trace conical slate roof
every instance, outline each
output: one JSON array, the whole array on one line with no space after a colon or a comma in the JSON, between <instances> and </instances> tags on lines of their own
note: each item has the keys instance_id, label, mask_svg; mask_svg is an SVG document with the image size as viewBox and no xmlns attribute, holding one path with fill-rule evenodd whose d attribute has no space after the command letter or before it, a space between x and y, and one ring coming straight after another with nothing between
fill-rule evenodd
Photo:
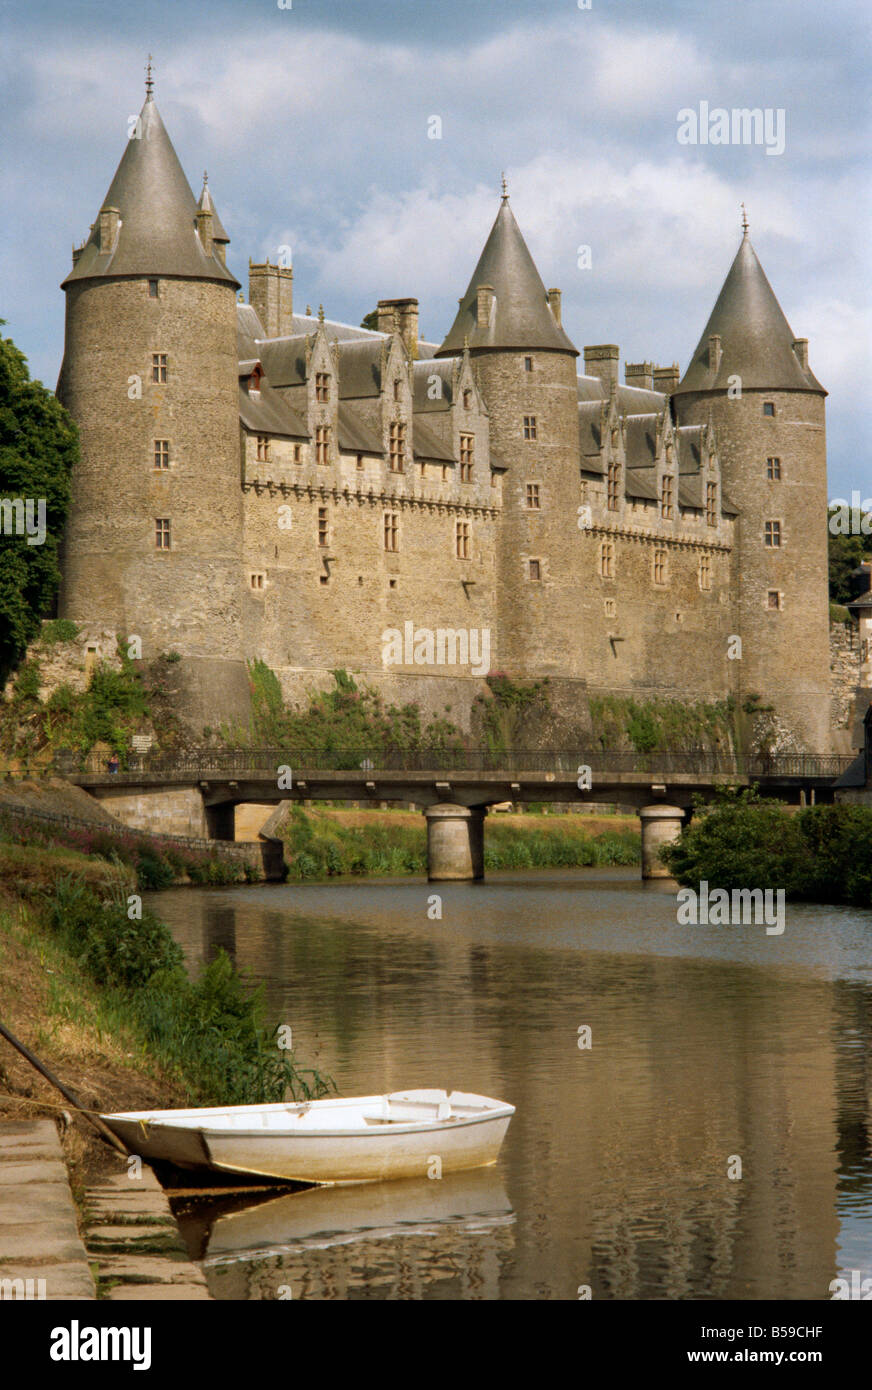
<instances>
[{"instance_id":1,"label":"conical slate roof","mask_svg":"<svg viewBox=\"0 0 872 1390\"><path fill-rule=\"evenodd\" d=\"M62 287L76 281L105 276L171 276L223 281L238 287L238 283L221 262L216 252L206 255L196 229L197 203L151 95L147 97L140 116L141 134L130 137L102 206L119 210L120 228L114 246L104 250L100 247L99 216L84 249Z\"/></svg>"},{"instance_id":2,"label":"conical slate roof","mask_svg":"<svg viewBox=\"0 0 872 1390\"><path fill-rule=\"evenodd\" d=\"M207 181L204 175L204 185L197 206L198 212L210 212L212 217L212 237L213 241L229 244L230 239L225 230L215 207Z\"/></svg>"},{"instance_id":3,"label":"conical slate roof","mask_svg":"<svg viewBox=\"0 0 872 1390\"><path fill-rule=\"evenodd\" d=\"M493 226L450 331L435 356L460 353L468 337L469 348L535 348L569 352L578 355L577 350L556 320L547 301L545 288L508 203L505 195ZM491 286L495 301L488 323L479 325L477 311L478 286Z\"/></svg>"},{"instance_id":4,"label":"conical slate roof","mask_svg":"<svg viewBox=\"0 0 872 1390\"><path fill-rule=\"evenodd\" d=\"M811 371L803 368L793 346L795 338L751 244L746 232L688 368L675 394L726 389L731 376L739 375L743 389L795 390L825 393ZM721 355L718 367L710 356L709 335L720 335Z\"/></svg>"}]
</instances>

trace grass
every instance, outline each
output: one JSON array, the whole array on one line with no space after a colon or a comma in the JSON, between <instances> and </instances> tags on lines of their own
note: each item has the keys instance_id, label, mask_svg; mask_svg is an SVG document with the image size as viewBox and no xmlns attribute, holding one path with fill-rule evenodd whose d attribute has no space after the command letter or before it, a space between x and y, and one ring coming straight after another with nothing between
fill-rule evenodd
<instances>
[{"instance_id":1,"label":"grass","mask_svg":"<svg viewBox=\"0 0 872 1390\"><path fill-rule=\"evenodd\" d=\"M0 845L0 968L3 1021L94 1111L146 1109L203 1104L237 1104L317 1097L334 1088L331 1080L298 1063L292 1051L281 1051L275 1032L264 1025L262 995L237 973L227 954L220 952L194 982L187 976L181 951L165 925L147 909L128 909L129 869L65 849ZM59 1095L12 1049L0 1043L0 1114L31 1118L69 1108ZM93 1165L98 1144L90 1132L72 1128L65 1141L75 1191L80 1193L82 1167Z\"/></svg>"},{"instance_id":2,"label":"grass","mask_svg":"<svg viewBox=\"0 0 872 1390\"><path fill-rule=\"evenodd\" d=\"M383 812L304 809L294 805L281 831L289 864L289 878L299 880L323 878L337 875L390 876L426 873L426 828L420 812ZM599 818L586 815L498 815L485 820L485 869L576 867L603 864L635 864L640 862L640 836L633 816Z\"/></svg>"},{"instance_id":3,"label":"grass","mask_svg":"<svg viewBox=\"0 0 872 1390\"><path fill-rule=\"evenodd\" d=\"M89 827L11 816L0 807L0 877L2 873L2 859L17 848L23 852L22 864L36 854L35 864L46 863L38 855L56 854L58 867L62 867L65 853L74 857L67 862L80 862L83 855L96 864L116 865L118 875L124 866L135 884L144 889L162 889L184 881L206 885L222 885L254 881L256 874L249 864L205 850L199 850L127 828L96 823Z\"/></svg>"}]
</instances>

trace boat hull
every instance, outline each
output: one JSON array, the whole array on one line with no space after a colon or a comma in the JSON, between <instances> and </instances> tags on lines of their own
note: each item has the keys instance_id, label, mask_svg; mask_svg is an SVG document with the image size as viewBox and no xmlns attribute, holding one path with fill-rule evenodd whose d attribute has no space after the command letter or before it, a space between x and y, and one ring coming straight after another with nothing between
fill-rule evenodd
<instances>
[{"instance_id":1,"label":"boat hull","mask_svg":"<svg viewBox=\"0 0 872 1390\"><path fill-rule=\"evenodd\" d=\"M103 1118L129 1150L147 1161L279 1181L329 1185L371 1182L405 1178L437 1178L445 1174L495 1164L514 1109L509 1105L483 1097L433 1092L409 1092L390 1097L366 1097L354 1102L315 1102L308 1106L235 1107L222 1110L107 1115Z\"/></svg>"},{"instance_id":2,"label":"boat hull","mask_svg":"<svg viewBox=\"0 0 872 1390\"><path fill-rule=\"evenodd\" d=\"M257 1134L204 1135L211 1167L220 1171L312 1183L347 1183L418 1177L437 1178L445 1173L486 1166L495 1163L511 1117L455 1125L450 1129L392 1136L372 1134L324 1136L263 1137Z\"/></svg>"}]
</instances>

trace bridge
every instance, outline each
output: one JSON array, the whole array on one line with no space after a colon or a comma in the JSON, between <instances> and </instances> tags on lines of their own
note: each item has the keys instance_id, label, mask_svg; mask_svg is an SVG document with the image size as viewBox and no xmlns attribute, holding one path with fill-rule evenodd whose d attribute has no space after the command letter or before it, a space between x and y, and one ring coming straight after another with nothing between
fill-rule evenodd
<instances>
[{"instance_id":1,"label":"bridge","mask_svg":"<svg viewBox=\"0 0 872 1390\"><path fill-rule=\"evenodd\" d=\"M511 751L367 749L315 751L303 749L216 750L187 753L130 755L124 767L114 771L90 758L77 766L70 755L57 757L53 770L105 803L121 819L142 829L188 832L199 824L212 839L233 839L235 806L312 800L397 801L421 807L427 820L429 877L434 880L483 878L483 826L488 807L506 801L568 804L611 803L637 811L642 826L643 878L663 875L658 848L677 836L697 796L709 799L721 787L758 787L763 795L801 804L832 799L832 784L853 761L837 755L762 756L707 750L644 753L597 749ZM180 828L177 817L189 817Z\"/></svg>"}]
</instances>

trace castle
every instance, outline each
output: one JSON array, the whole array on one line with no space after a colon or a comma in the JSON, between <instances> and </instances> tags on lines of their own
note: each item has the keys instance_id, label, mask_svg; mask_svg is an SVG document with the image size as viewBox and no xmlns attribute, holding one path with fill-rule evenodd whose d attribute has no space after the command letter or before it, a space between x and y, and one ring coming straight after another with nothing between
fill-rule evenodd
<instances>
[{"instance_id":1,"label":"castle","mask_svg":"<svg viewBox=\"0 0 872 1390\"><path fill-rule=\"evenodd\" d=\"M483 682L483 635L490 667L522 678L547 677L562 709L582 711L593 694L746 702L753 695L774 706L783 746L821 752L830 747L824 390L809 367L806 339L795 339L752 247L747 228L688 369L628 363L620 383L618 346L576 348L562 323L560 290L545 288L503 190L498 214L442 344L419 339L417 299L382 299L372 330L295 312L290 265L250 262L247 303L225 259L228 239L206 181L197 202L158 113L149 79L145 101L98 216L66 279L66 347L57 392L79 425L82 450L64 542L60 615L141 638L143 656L176 650L183 660L191 720L202 725L245 713L248 696L247 662L258 657L276 671L290 700L330 683L332 668L349 668L392 699L410 699L465 726Z\"/></svg>"}]
</instances>

